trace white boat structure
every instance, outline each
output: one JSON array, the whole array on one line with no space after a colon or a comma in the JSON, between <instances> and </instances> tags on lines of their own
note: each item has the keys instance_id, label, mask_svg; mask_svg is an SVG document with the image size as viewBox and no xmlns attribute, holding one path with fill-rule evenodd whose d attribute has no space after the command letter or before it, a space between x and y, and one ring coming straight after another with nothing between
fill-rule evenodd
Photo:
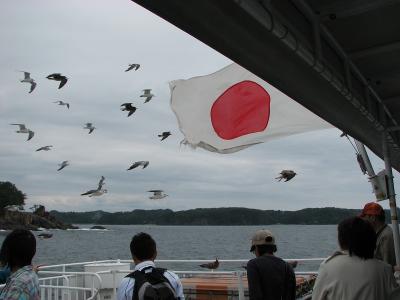
<instances>
[{"instance_id":1,"label":"white boat structure","mask_svg":"<svg viewBox=\"0 0 400 300\"><path fill-rule=\"evenodd\" d=\"M41 300L115 300L118 287L123 277L132 272L132 260L117 260L106 260L53 265L44 266L40 268L39 277ZM235 267L221 271L203 271L187 270L192 266L196 266L201 263L210 262L209 260L156 260L157 266L172 266L172 270L180 277L184 288L185 299L190 300L198 299L205 300L211 299L242 300L248 299L247 279L246 271L242 266L247 263L248 259L240 259L230 260L219 260L221 264ZM298 300L304 300L311 299L311 290L318 270L311 271L295 271L298 289ZM304 259L285 259L289 261L297 261L300 266L309 264L318 265L325 258L308 258ZM173 265L181 267L176 270Z\"/></svg>"}]
</instances>

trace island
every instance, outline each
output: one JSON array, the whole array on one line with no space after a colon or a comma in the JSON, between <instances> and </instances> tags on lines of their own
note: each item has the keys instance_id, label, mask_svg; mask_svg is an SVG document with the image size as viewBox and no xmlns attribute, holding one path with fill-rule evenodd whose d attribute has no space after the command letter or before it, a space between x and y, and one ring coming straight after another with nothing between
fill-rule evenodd
<instances>
[{"instance_id":1,"label":"island","mask_svg":"<svg viewBox=\"0 0 400 300\"><path fill-rule=\"evenodd\" d=\"M12 230L18 228L22 228L30 230L49 229L77 229L78 227L72 225L59 220L48 212L43 205L35 205L31 207L32 211L28 212L24 210L26 195L19 190L12 182L0 182L0 230Z\"/></svg>"}]
</instances>

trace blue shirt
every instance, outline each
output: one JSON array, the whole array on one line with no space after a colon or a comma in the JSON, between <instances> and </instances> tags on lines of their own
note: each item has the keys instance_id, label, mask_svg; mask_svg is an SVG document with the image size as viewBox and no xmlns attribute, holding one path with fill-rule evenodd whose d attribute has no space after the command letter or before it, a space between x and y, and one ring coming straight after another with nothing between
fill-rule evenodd
<instances>
[{"instance_id":1,"label":"blue shirt","mask_svg":"<svg viewBox=\"0 0 400 300\"><path fill-rule=\"evenodd\" d=\"M117 300L132 300L133 294L135 279L130 277L124 277L118 289L117 294ZM163 274L170 283L175 292L178 299L184 300L184 297L182 284L178 276L174 273L170 271L166 270ZM153 261L144 261L135 266L134 271L138 270L142 270L150 266L155 268L155 265ZM149 267L148 272L152 271Z\"/></svg>"},{"instance_id":2,"label":"blue shirt","mask_svg":"<svg viewBox=\"0 0 400 300\"><path fill-rule=\"evenodd\" d=\"M0 300L40 300L39 283L37 274L33 271L32 266L25 266L12 273L11 275L7 280L5 287L0 291Z\"/></svg>"}]
</instances>

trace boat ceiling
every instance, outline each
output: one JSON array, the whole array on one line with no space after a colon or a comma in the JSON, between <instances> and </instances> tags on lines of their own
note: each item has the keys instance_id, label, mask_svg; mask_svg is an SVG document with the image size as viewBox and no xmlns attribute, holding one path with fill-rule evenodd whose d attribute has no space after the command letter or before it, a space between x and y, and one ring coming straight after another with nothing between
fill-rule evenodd
<instances>
[{"instance_id":1,"label":"boat ceiling","mask_svg":"<svg viewBox=\"0 0 400 300\"><path fill-rule=\"evenodd\" d=\"M292 98L341 130L362 142L377 155L383 159L382 140L385 135L389 143L393 167L400 172L400 134L398 130L400 122L400 1L396 0L222 0L170 0L166 1L152 0L132 0L163 18L249 70L270 83Z\"/></svg>"}]
</instances>

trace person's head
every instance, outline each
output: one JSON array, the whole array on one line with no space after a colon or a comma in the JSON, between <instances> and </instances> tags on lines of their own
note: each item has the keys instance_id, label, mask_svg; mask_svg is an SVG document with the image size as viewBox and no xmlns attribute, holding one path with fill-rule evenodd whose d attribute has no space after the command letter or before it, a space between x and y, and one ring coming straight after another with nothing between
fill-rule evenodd
<instances>
[{"instance_id":1,"label":"person's head","mask_svg":"<svg viewBox=\"0 0 400 300\"><path fill-rule=\"evenodd\" d=\"M3 242L0 252L0 260L3 265L8 265L11 270L15 270L31 264L36 251L36 241L35 237L29 230L21 229L16 229L9 233Z\"/></svg>"},{"instance_id":2,"label":"person's head","mask_svg":"<svg viewBox=\"0 0 400 300\"><path fill-rule=\"evenodd\" d=\"M276 252L277 250L275 239L271 231L264 229L256 231L251 240L251 246L250 251L255 253L256 257L266 254L272 254Z\"/></svg>"},{"instance_id":3,"label":"person's head","mask_svg":"<svg viewBox=\"0 0 400 300\"><path fill-rule=\"evenodd\" d=\"M371 224L367 221L359 217L351 217L340 222L338 226L338 238L339 244L342 250L347 250L350 256L356 255L357 256L364 259L368 259L373 258L376 242L376 234Z\"/></svg>"},{"instance_id":4,"label":"person's head","mask_svg":"<svg viewBox=\"0 0 400 300\"><path fill-rule=\"evenodd\" d=\"M371 223L372 226L374 227L375 231L379 229L384 223L385 225L385 213L382 207L382 206L375 202L370 202L365 205L360 215L364 220L366 220Z\"/></svg>"},{"instance_id":5,"label":"person's head","mask_svg":"<svg viewBox=\"0 0 400 300\"><path fill-rule=\"evenodd\" d=\"M141 232L141 233L136 234L132 239L130 245L130 249L134 262L137 263L148 260L153 260L156 258L157 254L156 243L154 240L149 234Z\"/></svg>"}]
</instances>

